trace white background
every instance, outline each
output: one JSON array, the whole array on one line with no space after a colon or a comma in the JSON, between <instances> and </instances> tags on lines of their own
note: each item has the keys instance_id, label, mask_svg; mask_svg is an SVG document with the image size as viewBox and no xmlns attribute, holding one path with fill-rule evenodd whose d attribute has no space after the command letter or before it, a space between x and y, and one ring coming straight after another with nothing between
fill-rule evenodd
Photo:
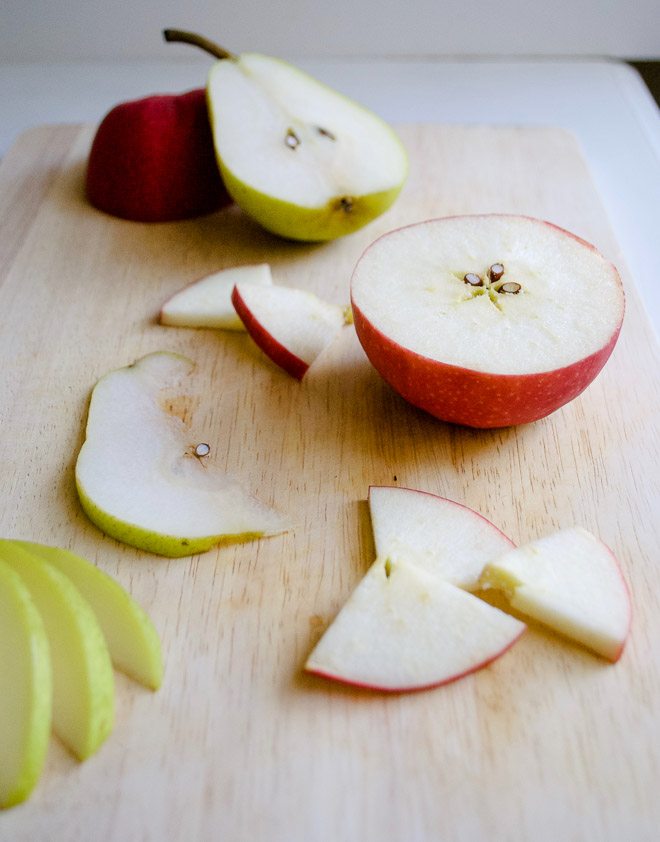
<instances>
[{"instance_id":1,"label":"white background","mask_svg":"<svg viewBox=\"0 0 660 842\"><path fill-rule=\"evenodd\" d=\"M185 47L163 45L160 31L167 26L198 30L236 52L249 50L287 57L357 57L540 56L589 56L631 58L651 58L660 56L660 2L652 0L407 0L219 0L0 0L0 59L2 63L151 58L189 56Z\"/></svg>"}]
</instances>

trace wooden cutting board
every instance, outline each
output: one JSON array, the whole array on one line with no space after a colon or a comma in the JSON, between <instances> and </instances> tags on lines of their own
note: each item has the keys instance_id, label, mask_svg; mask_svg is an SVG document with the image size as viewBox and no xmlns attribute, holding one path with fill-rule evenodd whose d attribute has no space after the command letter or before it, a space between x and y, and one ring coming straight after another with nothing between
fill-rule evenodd
<instances>
[{"instance_id":1,"label":"wooden cutting board","mask_svg":"<svg viewBox=\"0 0 660 842\"><path fill-rule=\"evenodd\" d=\"M299 245L271 238L233 209L183 224L143 225L110 218L87 206L81 188L91 127L41 127L21 137L0 170L0 406L2 412L0 534L69 546L118 578L150 612L162 636L166 665L165 685L154 695L117 674L118 711L114 733L96 756L78 765L53 738L44 775L30 802L0 815L1 840L216 840L262 842L474 840L657 840L660 728L658 723L660 612L658 598L660 394L656 345L577 145L571 135L553 128L414 126L400 129L411 158L410 178L396 206L361 232L328 245ZM593 242L621 268L627 293L627 314L619 344L604 371L584 395L549 418L520 428L481 432L447 426L408 406L387 388L365 360L351 327L300 384L266 361L246 336L160 327L155 320L161 303L173 292L210 271L241 263L269 261L277 282L304 287L346 304L351 270L366 244L391 227L434 216L495 210L545 217ZM392 696L343 688L302 673L305 657L374 558L365 497L370 484L397 484L436 492L476 508L518 542L576 523L594 531L617 552L632 590L634 617L631 637L621 661L614 666L534 626L507 655L473 676L434 691ZM197 362L193 427L211 444L217 462L291 517L296 527L282 536L172 561L141 553L105 537L83 517L74 491L73 468L82 437L89 392L100 375L159 348L185 353Z\"/></svg>"}]
</instances>

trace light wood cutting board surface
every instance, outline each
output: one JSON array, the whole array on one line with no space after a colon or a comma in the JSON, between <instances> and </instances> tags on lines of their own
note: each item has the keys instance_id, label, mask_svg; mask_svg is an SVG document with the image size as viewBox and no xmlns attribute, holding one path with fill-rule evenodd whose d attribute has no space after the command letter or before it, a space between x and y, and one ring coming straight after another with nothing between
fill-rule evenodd
<instances>
[{"instance_id":1,"label":"light wood cutting board surface","mask_svg":"<svg viewBox=\"0 0 660 842\"><path fill-rule=\"evenodd\" d=\"M660 397L657 348L574 138L559 129L419 126L400 129L411 158L410 178L400 199L386 215L353 236L322 246L287 243L265 234L234 209L189 222L151 226L112 219L87 206L81 191L91 127L42 127L22 136L0 169L0 408L2 412L0 534L67 546L116 576L150 613L162 637L167 675L156 695L117 675L118 712L114 733L96 756L78 765L53 738L43 778L29 803L0 815L0 841L47 840L215 840L265 842L476 840L657 840L660 767L660 610L657 587L660 507ZM240 263L271 262L275 282L304 287L347 304L350 273L363 248L379 234L401 224L448 214L497 211L524 213L552 220L596 244L622 270L628 308L620 341L604 371L582 396L547 419L520 428L480 432L447 426L406 405L374 374L349 327L300 384L272 365L242 335L159 327L158 308L174 291L209 272ZM374 558L366 497L369 484L397 484L436 492L476 508L519 543L563 526L581 525L599 535L618 555L633 594L632 638L616 666L533 626L512 650L485 670L435 691L391 696L343 688L302 673L305 657ZM197 440L210 442L216 461L291 518L295 528L285 535L172 561L141 553L105 537L83 517L74 491L73 466L82 438L89 392L100 375L158 349L182 352L197 362L190 413Z\"/></svg>"}]
</instances>

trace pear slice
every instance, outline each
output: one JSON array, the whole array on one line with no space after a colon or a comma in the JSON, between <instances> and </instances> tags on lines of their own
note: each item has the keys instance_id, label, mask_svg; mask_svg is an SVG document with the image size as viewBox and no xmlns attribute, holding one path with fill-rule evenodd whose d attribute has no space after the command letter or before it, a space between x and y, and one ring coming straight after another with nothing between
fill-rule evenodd
<instances>
[{"instance_id":1,"label":"pear slice","mask_svg":"<svg viewBox=\"0 0 660 842\"><path fill-rule=\"evenodd\" d=\"M258 264L231 267L209 275L184 288L169 299L163 306L160 313L160 323L164 325L194 328L211 328L244 331L245 327L236 312L231 300L232 290L236 284L252 284L259 287L272 285L272 276L269 264Z\"/></svg>"},{"instance_id":2,"label":"pear slice","mask_svg":"<svg viewBox=\"0 0 660 842\"><path fill-rule=\"evenodd\" d=\"M13 806L27 799L38 781L45 760L51 729L52 699L52 680L50 651L43 620L21 578L0 556L0 809Z\"/></svg>"},{"instance_id":3,"label":"pear slice","mask_svg":"<svg viewBox=\"0 0 660 842\"><path fill-rule=\"evenodd\" d=\"M507 651L526 629L525 625L509 615L417 566L385 559L377 559L352 594L310 655L306 664L307 671L350 684L388 691L416 690L446 684L483 667Z\"/></svg>"},{"instance_id":4,"label":"pear slice","mask_svg":"<svg viewBox=\"0 0 660 842\"><path fill-rule=\"evenodd\" d=\"M92 608L103 632L113 665L128 676L150 689L158 689L162 683L163 667L160 639L150 618L123 587L112 577L85 559L65 549L17 540L17 545L58 569L70 579Z\"/></svg>"},{"instance_id":5,"label":"pear slice","mask_svg":"<svg viewBox=\"0 0 660 842\"><path fill-rule=\"evenodd\" d=\"M225 539L244 540L284 531L285 527L281 516L252 497L235 481L214 466L212 447L203 438L195 437L175 413L184 403L182 384L195 366L188 358L165 352L157 352L148 355L130 366L111 372L100 379L93 391L87 420L86 439L76 462L76 482L81 504L88 517L106 534L118 540L149 552L172 557L190 555L205 551Z\"/></svg>"},{"instance_id":6,"label":"pear slice","mask_svg":"<svg viewBox=\"0 0 660 842\"><path fill-rule=\"evenodd\" d=\"M40 614L50 643L53 677L53 730L79 760L86 759L99 748L111 731L114 723L114 679L110 657L102 632L92 610L75 586L63 573L10 541L0 542L0 558L20 576Z\"/></svg>"},{"instance_id":7,"label":"pear slice","mask_svg":"<svg viewBox=\"0 0 660 842\"><path fill-rule=\"evenodd\" d=\"M198 34L167 28L163 33L166 41L192 43L220 59L212 66L207 83L207 99L216 155L226 189L241 208L269 231L291 239L307 241L330 240L357 230L388 209L397 197L406 178L408 166L406 151L392 128L375 114L284 61L255 53L234 55Z\"/></svg>"}]
</instances>

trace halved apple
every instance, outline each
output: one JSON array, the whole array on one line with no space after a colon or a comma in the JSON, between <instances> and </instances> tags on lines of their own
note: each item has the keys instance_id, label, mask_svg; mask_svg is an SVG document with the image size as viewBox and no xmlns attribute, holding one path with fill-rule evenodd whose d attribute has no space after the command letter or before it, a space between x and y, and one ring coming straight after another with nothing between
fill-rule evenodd
<instances>
[{"instance_id":1,"label":"halved apple","mask_svg":"<svg viewBox=\"0 0 660 842\"><path fill-rule=\"evenodd\" d=\"M342 308L324 301L312 293L301 289L279 286L261 288L246 284L237 284L232 294L232 301L237 313L253 340L272 361L297 379L301 380L314 360L336 337L345 323L345 313Z\"/></svg>"},{"instance_id":2,"label":"halved apple","mask_svg":"<svg viewBox=\"0 0 660 842\"><path fill-rule=\"evenodd\" d=\"M101 378L93 390L88 417L85 442L78 456L75 472L79 498L86 514L102 531L118 540L153 553L174 557L199 553L226 539L243 540L284 531L284 521L278 514L251 496L234 480L214 466L212 448L204 439L193 435L176 413L183 397L182 383L192 372L194 365L188 358L165 352L155 352L129 366L110 373Z\"/></svg>"},{"instance_id":3,"label":"halved apple","mask_svg":"<svg viewBox=\"0 0 660 842\"><path fill-rule=\"evenodd\" d=\"M401 691L428 688L453 681L486 665L509 649L526 628L523 623L472 595L415 566L385 558L376 560L312 652L306 664L307 671L350 684L388 691Z\"/></svg>"},{"instance_id":4,"label":"halved apple","mask_svg":"<svg viewBox=\"0 0 660 842\"><path fill-rule=\"evenodd\" d=\"M78 759L83 760L96 752L111 731L114 723L114 679L110 657L102 632L92 610L77 589L65 575L41 559L10 541L0 542L0 558L20 576L42 618L50 646L53 680L53 730Z\"/></svg>"},{"instance_id":5,"label":"halved apple","mask_svg":"<svg viewBox=\"0 0 660 842\"><path fill-rule=\"evenodd\" d=\"M372 486L369 490L369 506L377 556L414 564L461 588L474 591L479 585L479 579L485 564L513 547L513 542L484 517L468 507L430 493L401 487Z\"/></svg>"},{"instance_id":6,"label":"halved apple","mask_svg":"<svg viewBox=\"0 0 660 842\"><path fill-rule=\"evenodd\" d=\"M52 679L50 649L43 621L23 580L3 559L0 546L0 809L11 807L27 799L39 779L44 763L51 731L52 701Z\"/></svg>"},{"instance_id":7,"label":"halved apple","mask_svg":"<svg viewBox=\"0 0 660 842\"><path fill-rule=\"evenodd\" d=\"M481 578L482 586L498 588L507 594L512 607L615 662L621 656L631 623L631 606L628 589L616 559L609 548L589 532L579 527L562 530L507 552L487 565Z\"/></svg>"},{"instance_id":8,"label":"halved apple","mask_svg":"<svg viewBox=\"0 0 660 842\"><path fill-rule=\"evenodd\" d=\"M169 299L163 306L160 313L160 323L165 325L195 328L213 328L244 331L245 328L232 303L231 297L234 286L239 283L254 284L259 286L272 285L272 275L269 264L234 266L207 276L184 288Z\"/></svg>"},{"instance_id":9,"label":"halved apple","mask_svg":"<svg viewBox=\"0 0 660 842\"><path fill-rule=\"evenodd\" d=\"M150 618L123 587L109 575L85 559L65 549L23 541L13 542L58 569L70 579L91 607L102 630L114 666L138 682L151 689L158 689L162 683L163 667L160 639Z\"/></svg>"},{"instance_id":10,"label":"halved apple","mask_svg":"<svg viewBox=\"0 0 660 842\"><path fill-rule=\"evenodd\" d=\"M405 399L442 420L475 427L499 427L530 422L546 416L580 394L598 374L616 345L624 313L624 296L618 272L592 245L555 225L527 217L495 214L441 218L411 225L386 234L368 248L354 269L351 288L355 327L364 350L377 371Z\"/></svg>"}]
</instances>

